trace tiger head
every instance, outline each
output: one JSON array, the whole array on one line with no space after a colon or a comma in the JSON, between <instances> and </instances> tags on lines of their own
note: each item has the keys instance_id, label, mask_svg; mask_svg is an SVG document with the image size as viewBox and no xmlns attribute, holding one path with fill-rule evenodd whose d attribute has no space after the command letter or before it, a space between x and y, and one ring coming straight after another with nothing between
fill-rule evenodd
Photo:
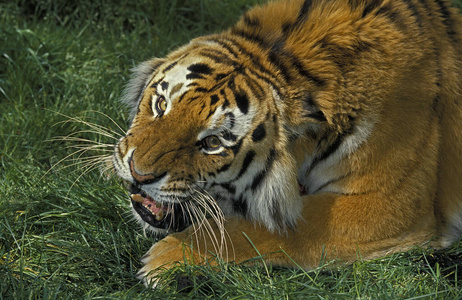
<instances>
[{"instance_id":1,"label":"tiger head","mask_svg":"<svg viewBox=\"0 0 462 300\"><path fill-rule=\"evenodd\" d=\"M143 63L135 68L124 98L131 109L131 127L115 147L114 165L119 176L129 184L135 216L155 232L163 234L182 230L190 225L218 215L240 215L261 224L272 230L284 230L294 225L301 210L301 200L295 156L289 149L289 144L302 131L306 132L307 128L299 124L314 126L321 113L302 109L300 114L294 113L298 101L292 100L292 107L287 107L281 99L289 96L277 76L271 76L264 62L257 63L242 51L238 51L218 38L198 38L177 50L164 59L156 59ZM295 88L291 97L303 98L299 106L307 106L307 94ZM302 122L311 114L311 122Z\"/></svg>"}]
</instances>

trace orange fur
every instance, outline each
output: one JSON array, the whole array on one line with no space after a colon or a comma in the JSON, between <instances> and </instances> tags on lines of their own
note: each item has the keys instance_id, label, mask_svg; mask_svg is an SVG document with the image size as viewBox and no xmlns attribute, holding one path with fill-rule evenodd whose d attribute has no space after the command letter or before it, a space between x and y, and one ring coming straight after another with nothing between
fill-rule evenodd
<instances>
[{"instance_id":1,"label":"orange fur","mask_svg":"<svg viewBox=\"0 0 462 300\"><path fill-rule=\"evenodd\" d=\"M251 185L233 178L238 173L257 185L256 177L261 175L264 188L255 188L254 195L269 201L246 199L247 211L240 215L225 205L220 205L227 216L224 224L207 223L205 231L194 226L168 236L153 246L145 257L142 272L149 282L150 271L183 261L185 245L197 264L216 253L226 260L242 262L262 253L269 264L315 268L323 258L352 262L359 256L369 259L416 246L446 247L462 234L462 55L462 28L457 12L450 9L445 1L338 0L282 1L251 9L230 31L197 39L170 54L165 60L154 60L138 70L126 97L138 111L126 138L120 142L115 154L121 176L133 183L126 165L129 155L137 167L133 172L160 180L162 174L168 173L168 180L149 195L155 200L161 188L172 192L192 185L182 174L190 172L191 179L199 173L206 177L194 180L210 182L221 174L206 175L226 168L229 180L244 196ZM208 135L220 135L214 130L229 121L226 114L219 115L220 109L228 113L232 108L243 136L239 150L224 147L221 152L196 149L199 140ZM162 89L153 83L162 82L164 74L171 82L178 81L168 96L170 110L156 116L151 105ZM181 84L186 68L197 63L210 65L214 71L202 67L189 89ZM268 174L246 175L249 171L266 165ZM248 107L239 99L240 90L248 96ZM307 189L307 195L299 195L299 183ZM209 107L209 98L217 102L217 106ZM260 123L264 133L255 129Z\"/></svg>"}]
</instances>

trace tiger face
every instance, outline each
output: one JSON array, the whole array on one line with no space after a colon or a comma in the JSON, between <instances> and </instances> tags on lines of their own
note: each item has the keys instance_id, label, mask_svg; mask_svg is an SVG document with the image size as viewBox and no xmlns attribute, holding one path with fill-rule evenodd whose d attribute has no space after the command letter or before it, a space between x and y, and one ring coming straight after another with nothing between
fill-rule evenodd
<instances>
[{"instance_id":1,"label":"tiger face","mask_svg":"<svg viewBox=\"0 0 462 300\"><path fill-rule=\"evenodd\" d=\"M153 60L138 67L129 86L126 98L133 111L132 123L125 137L117 144L114 156L114 165L120 177L129 183L133 209L137 218L155 232L163 234L184 229L194 223L199 223L208 217L219 218L223 215L239 215L266 225L270 229L283 229L292 225L299 216L301 202L294 160L285 150L291 133L281 121L285 108L279 104L280 91L270 83L262 84L260 74L249 71L244 64L218 64L212 60L209 46L196 41L174 53L165 60ZM228 54L224 49L222 55Z\"/></svg>"}]
</instances>

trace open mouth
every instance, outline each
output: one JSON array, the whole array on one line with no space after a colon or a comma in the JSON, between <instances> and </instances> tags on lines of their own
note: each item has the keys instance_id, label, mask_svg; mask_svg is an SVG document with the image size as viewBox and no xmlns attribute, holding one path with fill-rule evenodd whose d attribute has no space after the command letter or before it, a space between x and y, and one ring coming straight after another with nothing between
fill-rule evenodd
<instances>
[{"instance_id":1,"label":"open mouth","mask_svg":"<svg viewBox=\"0 0 462 300\"><path fill-rule=\"evenodd\" d=\"M137 186L133 185L130 188L130 195L133 207L136 212L140 216L142 220L146 222L153 227L178 232L187 228L191 223L184 211L179 203L161 203L160 201L156 201L149 196Z\"/></svg>"}]
</instances>

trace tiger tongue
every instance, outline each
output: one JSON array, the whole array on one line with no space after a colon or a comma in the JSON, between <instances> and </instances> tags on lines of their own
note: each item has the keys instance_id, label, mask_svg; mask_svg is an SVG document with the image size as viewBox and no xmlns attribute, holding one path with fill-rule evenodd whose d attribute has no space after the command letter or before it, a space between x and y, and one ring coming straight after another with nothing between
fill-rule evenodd
<instances>
[{"instance_id":1,"label":"tiger tongue","mask_svg":"<svg viewBox=\"0 0 462 300\"><path fill-rule=\"evenodd\" d=\"M133 194L130 196L133 201L140 203L146 208L152 212L153 214L157 214L161 209L162 211L162 206L154 201L152 198L148 197L143 197L142 195L138 194Z\"/></svg>"},{"instance_id":2,"label":"tiger tongue","mask_svg":"<svg viewBox=\"0 0 462 300\"><path fill-rule=\"evenodd\" d=\"M153 199L149 198L144 198L143 202L142 203L143 206L150 210L153 214L157 214L162 208L162 206L156 203Z\"/></svg>"}]
</instances>

